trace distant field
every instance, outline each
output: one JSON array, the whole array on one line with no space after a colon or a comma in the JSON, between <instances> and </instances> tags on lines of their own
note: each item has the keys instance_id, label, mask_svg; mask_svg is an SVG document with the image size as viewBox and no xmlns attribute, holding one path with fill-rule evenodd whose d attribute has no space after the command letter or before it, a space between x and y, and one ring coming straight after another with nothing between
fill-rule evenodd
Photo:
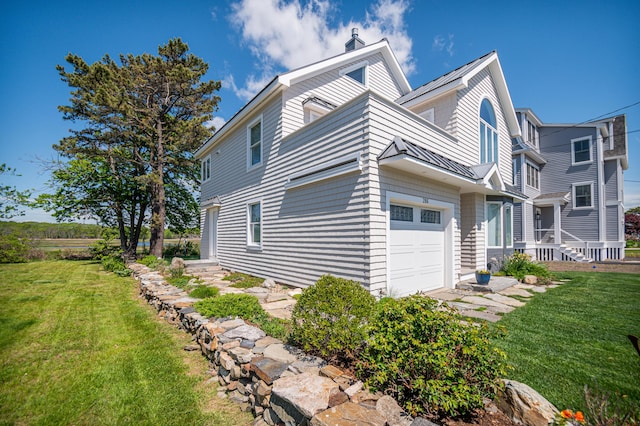
<instances>
[{"instance_id":1,"label":"distant field","mask_svg":"<svg viewBox=\"0 0 640 426\"><path fill-rule=\"evenodd\" d=\"M80 249L87 248L92 244L99 240L97 239L36 239L36 246L41 249L47 251L51 250L70 249ZM178 244L179 240L177 239L164 239L164 245L166 246ZM148 247L148 240L147 240L138 245ZM199 239L188 239L195 243L199 242ZM119 240L114 240L114 245L119 245Z\"/></svg>"}]
</instances>

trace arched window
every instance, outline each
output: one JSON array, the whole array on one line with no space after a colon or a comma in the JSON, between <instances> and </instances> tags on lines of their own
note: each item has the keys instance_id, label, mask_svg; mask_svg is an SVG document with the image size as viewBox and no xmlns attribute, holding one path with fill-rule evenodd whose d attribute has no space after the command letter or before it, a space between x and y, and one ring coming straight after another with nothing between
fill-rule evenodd
<instances>
[{"instance_id":1,"label":"arched window","mask_svg":"<svg viewBox=\"0 0 640 426\"><path fill-rule=\"evenodd\" d=\"M498 162L498 142L497 123L493 107L488 99L484 99L481 104L480 109L480 163Z\"/></svg>"}]
</instances>

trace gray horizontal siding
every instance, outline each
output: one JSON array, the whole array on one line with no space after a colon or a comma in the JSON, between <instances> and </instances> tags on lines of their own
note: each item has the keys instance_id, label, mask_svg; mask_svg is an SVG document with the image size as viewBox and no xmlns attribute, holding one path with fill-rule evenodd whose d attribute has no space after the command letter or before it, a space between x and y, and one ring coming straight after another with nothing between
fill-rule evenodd
<instances>
[{"instance_id":1,"label":"gray horizontal siding","mask_svg":"<svg viewBox=\"0 0 640 426\"><path fill-rule=\"evenodd\" d=\"M572 192L572 183L579 182L593 182L593 209L581 210L573 210L573 199L562 209L561 225L562 229L585 241L597 241L599 237L599 217L598 208L600 195L598 182L596 150L597 136L594 128L574 127L541 127L540 132L540 152L547 162L541 174L541 193ZM592 163L575 166L571 164L571 140L592 135Z\"/></svg>"},{"instance_id":2,"label":"gray horizontal siding","mask_svg":"<svg viewBox=\"0 0 640 426\"><path fill-rule=\"evenodd\" d=\"M366 104L364 98L359 102L352 102L307 126L305 132L298 132L284 139L279 139L267 144L270 148L265 158L264 170L259 179L247 182L245 169L233 171L228 169L227 183L220 186L229 191L218 193L221 199L218 229L218 257L223 267L265 277L271 277L282 283L300 286L312 285L322 275L329 273L368 284L368 269L366 176L357 172L286 190L285 184L289 176L351 153L365 153L364 126L366 122ZM258 251L247 248L246 242L247 218L247 203L259 199L263 202L262 249ZM244 186L232 181L245 181Z\"/></svg>"}]
</instances>

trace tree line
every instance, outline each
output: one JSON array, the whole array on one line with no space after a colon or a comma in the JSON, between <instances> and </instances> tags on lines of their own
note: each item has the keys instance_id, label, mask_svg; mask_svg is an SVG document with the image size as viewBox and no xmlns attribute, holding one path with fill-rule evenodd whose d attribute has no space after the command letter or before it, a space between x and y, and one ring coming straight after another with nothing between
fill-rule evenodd
<instances>
[{"instance_id":1,"label":"tree line","mask_svg":"<svg viewBox=\"0 0 640 426\"><path fill-rule=\"evenodd\" d=\"M105 231L118 236L118 229L94 224L70 223L23 222L4 221L0 221L0 235L6 235L13 234L34 239L98 239L103 238ZM169 239L176 239L181 237L194 238L199 237L199 228L188 229L184 234L178 234L168 229L164 231L164 238ZM141 233L141 239L148 240L150 232L148 227L143 227Z\"/></svg>"}]
</instances>

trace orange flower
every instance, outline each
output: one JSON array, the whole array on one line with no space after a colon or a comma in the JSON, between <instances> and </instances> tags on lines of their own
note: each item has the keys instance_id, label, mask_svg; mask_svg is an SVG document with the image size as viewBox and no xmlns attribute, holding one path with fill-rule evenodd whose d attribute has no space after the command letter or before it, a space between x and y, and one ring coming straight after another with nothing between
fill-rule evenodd
<instances>
[{"instance_id":1,"label":"orange flower","mask_svg":"<svg viewBox=\"0 0 640 426\"><path fill-rule=\"evenodd\" d=\"M562 417L566 419L570 419L573 418L573 412L567 408L560 413Z\"/></svg>"},{"instance_id":2,"label":"orange flower","mask_svg":"<svg viewBox=\"0 0 640 426\"><path fill-rule=\"evenodd\" d=\"M575 418L578 422L583 423L584 421L584 416L582 412L578 411L575 414Z\"/></svg>"}]
</instances>

